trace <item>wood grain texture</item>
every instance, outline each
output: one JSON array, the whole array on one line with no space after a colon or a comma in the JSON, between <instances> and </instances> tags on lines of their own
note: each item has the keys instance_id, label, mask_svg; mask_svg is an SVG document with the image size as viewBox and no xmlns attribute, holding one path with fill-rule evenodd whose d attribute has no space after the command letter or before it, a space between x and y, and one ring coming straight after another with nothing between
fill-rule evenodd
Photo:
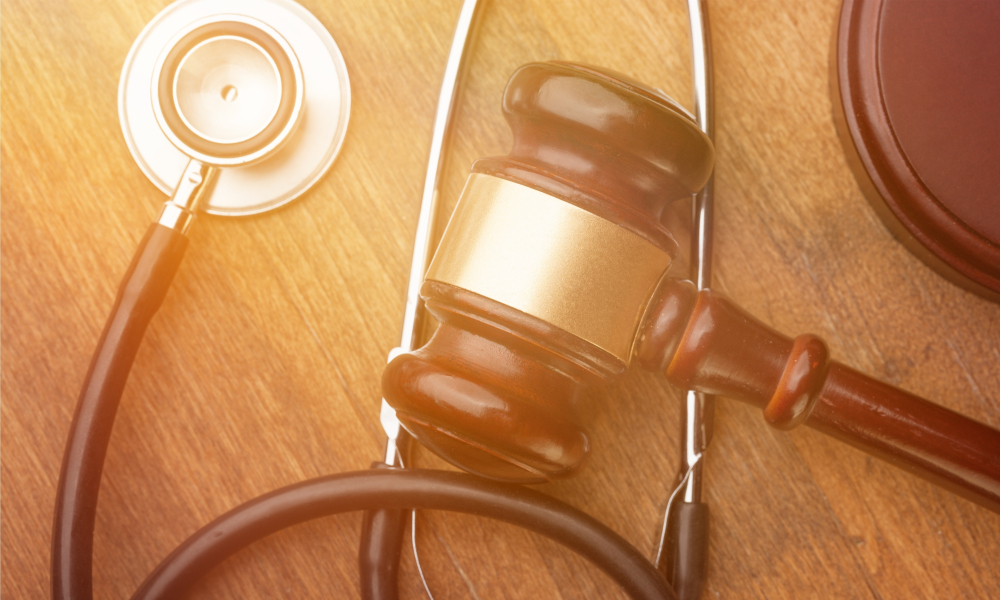
<instances>
[{"instance_id":1,"label":"wood grain texture","mask_svg":"<svg viewBox=\"0 0 1000 600\"><path fill-rule=\"evenodd\" d=\"M111 441L98 513L95 550L96 596L125 598L168 551L203 524L235 505L279 486L320 474L365 468L381 451L377 387L387 351L396 344L435 103L460 2L453 0L368 3L303 1L332 33L347 60L354 98L347 141L331 171L308 195L273 214L243 219L205 218L196 225L186 261L138 356ZM715 50L718 140L716 285L763 321L786 333L813 332L828 340L833 358L1000 428L1000 308L951 285L906 252L878 221L850 174L834 129L828 90L828 53L839 2L722 1L710 3ZM1 594L14 599L47 596L51 513L64 439L87 363L132 252L164 198L134 165L118 126L116 89L121 66L136 34L166 4L162 1L6 0L0 6L2 73L2 289ZM710 459L707 495L713 517L707 598L985 598L1000 595L1000 517L810 430L770 430L756 409L721 401ZM635 76L691 106L688 36L683 2L494 1L487 6L464 92L443 191L450 210L476 157L506 153L511 136L498 108L503 85L516 66L532 60L561 59L593 63ZM542 489L583 508L650 553L678 457L679 395L658 376L635 372L622 383L600 391L605 407L594 428L594 455L580 477ZM505 526L460 515L422 515L418 531L425 568L437 598L619 598L610 581L555 544ZM360 515L324 519L282 532L238 554L196 586L195 598L357 597L356 555ZM401 584L405 598L422 597L412 556L405 556ZM422 452L418 464L443 466Z\"/></svg>"}]
</instances>

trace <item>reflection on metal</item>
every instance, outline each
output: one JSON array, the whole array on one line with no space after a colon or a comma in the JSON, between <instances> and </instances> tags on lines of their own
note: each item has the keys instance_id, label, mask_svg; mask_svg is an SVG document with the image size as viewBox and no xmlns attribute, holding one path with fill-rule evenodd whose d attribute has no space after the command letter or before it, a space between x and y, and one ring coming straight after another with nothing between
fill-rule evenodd
<instances>
[{"instance_id":1,"label":"reflection on metal","mask_svg":"<svg viewBox=\"0 0 1000 600\"><path fill-rule=\"evenodd\" d=\"M424 327L425 310L419 291L433 255L440 188L444 165L444 149L453 124L460 77L469 56L481 6L477 0L464 0L451 46L436 110L432 139L411 262L400 346L389 353L389 362L400 353L415 350ZM402 451L408 444L408 434L402 430L394 409L382 398L380 412L380 421L387 436L384 458L386 465L403 467ZM430 600L434 598L425 579L417 548L416 525L417 511L411 511L411 542L416 565L425 590Z\"/></svg>"},{"instance_id":2,"label":"reflection on metal","mask_svg":"<svg viewBox=\"0 0 1000 600\"><path fill-rule=\"evenodd\" d=\"M205 198L210 196L214 184L219 172L218 168L192 159L184 171L172 197L165 204L158 219L158 224L178 231L183 234L187 234L199 208Z\"/></svg>"},{"instance_id":3,"label":"reflection on metal","mask_svg":"<svg viewBox=\"0 0 1000 600\"><path fill-rule=\"evenodd\" d=\"M714 94L712 74L712 57L708 14L706 0L687 0L691 30L694 69L695 115L700 128L714 141ZM697 392L688 392L685 407L685 463L681 469L692 468L692 474L685 486L684 501L690 503L700 502L702 469L700 459L711 438L711 412L715 410L713 397ZM693 279L699 289L709 289L711 282L711 270L713 238L713 198L714 174L695 197L693 207L693 226L691 267Z\"/></svg>"},{"instance_id":4,"label":"reflection on metal","mask_svg":"<svg viewBox=\"0 0 1000 600\"><path fill-rule=\"evenodd\" d=\"M401 340L399 347L390 352L389 361L399 353L415 350L419 342L418 338L423 329L425 313L419 291L433 254L441 179L444 163L444 149L453 123L459 86L459 78L466 64L477 23L481 5L475 0L464 0L449 54L438 102L435 118L427 172L421 202L409 276ZM383 399L381 403L380 420L388 437L385 459L386 464L394 465L398 453L394 450L402 444L396 439L402 433L394 409Z\"/></svg>"},{"instance_id":5,"label":"reflection on metal","mask_svg":"<svg viewBox=\"0 0 1000 600\"><path fill-rule=\"evenodd\" d=\"M179 32L198 22L219 17L263 23L285 41L301 70L301 110L290 121L297 125L266 159L248 166L224 169L219 175L213 193L202 210L211 214L236 216L261 213L284 205L310 189L326 172L336 158L345 137L350 109L350 89L346 66L338 47L322 24L303 7L291 0L180 0L169 5L150 22L134 42L123 67L119 88L119 114L123 135L134 158L150 181L166 194L171 194L192 155L187 155L173 143L158 122L151 97L154 73L162 52ZM235 101L247 98L237 86ZM188 121L198 128L191 114L187 114ZM219 89L219 101L226 100ZM281 61L271 57L279 68Z\"/></svg>"},{"instance_id":6,"label":"reflection on metal","mask_svg":"<svg viewBox=\"0 0 1000 600\"><path fill-rule=\"evenodd\" d=\"M715 397L695 391L686 391L683 418L681 465L676 478L677 483L669 498L663 520L655 563L662 570L666 570L664 549L667 542L671 518L676 518L675 502L694 504L700 503L703 484L704 454L711 440ZM699 127L714 141L714 96L712 72L712 57L707 0L687 0L691 34L695 103L695 114ZM709 289L711 282L711 269L713 238L713 198L714 174L693 200L691 262L691 277L699 289Z\"/></svg>"}]
</instances>

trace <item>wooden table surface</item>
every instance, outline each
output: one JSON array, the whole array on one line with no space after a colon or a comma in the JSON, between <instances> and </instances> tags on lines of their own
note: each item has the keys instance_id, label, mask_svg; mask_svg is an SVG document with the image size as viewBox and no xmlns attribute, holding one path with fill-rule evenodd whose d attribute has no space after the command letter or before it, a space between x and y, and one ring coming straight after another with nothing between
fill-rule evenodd
<instances>
[{"instance_id":1,"label":"wooden table surface","mask_svg":"<svg viewBox=\"0 0 1000 600\"><path fill-rule=\"evenodd\" d=\"M97 517L94 571L97 598L126 598L165 555L200 526L239 503L304 478L365 468L382 453L378 383L387 352L398 342L410 254L437 96L460 4L458 0L372 2L303 0L341 45L349 70L354 101L346 143L331 171L309 194L264 217L199 219L183 266L137 357L112 436ZM879 221L849 171L833 124L828 86L828 50L840 2L710 1L717 88L717 235L715 284L765 322L791 335L811 331L827 339L834 358L1000 428L1000 307L958 289L908 254ZM4 598L44 598L48 593L49 540L55 489L65 437L88 362L132 252L165 199L135 165L119 131L117 81L129 47L144 25L166 4L163 0L3 0L2 19L2 588ZM707 598L984 598L1000 596L1000 517L808 429L785 433L768 428L757 410L725 400L719 404L705 493L713 514ZM689 36L681 0L612 2L497 0L487 5L448 156L443 202L450 211L474 158L506 153L511 136L498 108L506 78L522 62L551 59L583 61L627 73L691 105ZM659 376L632 371L623 382L595 392L603 408L594 425L592 462L578 477L540 488L585 510L650 554L678 460L680 395ZM622 596L609 580L557 544L510 527L466 516L427 513L417 529L423 563L436 598L605 598ZM357 597L356 553L360 514L327 518L282 532L234 556L197 585L192 598ZM400 582L404 598L423 597L413 558L405 554ZM443 463L421 450L417 464L443 468Z\"/></svg>"}]
</instances>

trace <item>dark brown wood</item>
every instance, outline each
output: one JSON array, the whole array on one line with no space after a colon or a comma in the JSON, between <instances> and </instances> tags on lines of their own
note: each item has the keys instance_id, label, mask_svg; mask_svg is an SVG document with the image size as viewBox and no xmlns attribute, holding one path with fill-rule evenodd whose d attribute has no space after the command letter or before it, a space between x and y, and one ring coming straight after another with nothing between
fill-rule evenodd
<instances>
[{"instance_id":1,"label":"dark brown wood","mask_svg":"<svg viewBox=\"0 0 1000 600\"><path fill-rule=\"evenodd\" d=\"M760 406L767 422L782 430L806 423L997 511L1000 506L1000 432L897 389L863 377L830 360L827 345L816 336L804 335L792 340L757 321L721 295L703 291L694 298L692 286L667 282L639 346L639 361L648 367L665 368L668 379L679 387L729 397ZM539 482L573 475L582 465L591 447L579 397L585 384L611 380L617 370L598 352L588 361L573 352L574 338L536 318L446 284L428 282L421 294L442 325L424 349L393 359L383 375L383 396L396 408L404 425L426 446L455 465L481 475L513 481ZM594 70L559 63L527 65L513 75L504 95L504 111L514 133L514 146L509 156L477 162L473 170L514 180L577 205L655 240L671 236L657 220L667 200L696 190L702 176L673 177L676 168L703 169L712 159L703 138L693 134L691 122L658 96ZM656 140L669 140L661 157L652 153ZM705 153L699 162L683 151L689 145Z\"/></svg>"},{"instance_id":2,"label":"dark brown wood","mask_svg":"<svg viewBox=\"0 0 1000 600\"><path fill-rule=\"evenodd\" d=\"M666 207L672 202L689 196L703 187L715 163L713 145L692 119L674 100L622 74L594 67L561 62L525 64L512 75L503 96L503 113L513 133L513 147L506 156L477 161L471 171L506 178L543 191L636 232L673 256L677 251L674 236L660 222Z\"/></svg>"},{"instance_id":3,"label":"dark brown wood","mask_svg":"<svg viewBox=\"0 0 1000 600\"><path fill-rule=\"evenodd\" d=\"M537 482L569 475L582 465L591 447L581 416L583 383L597 384L602 378L593 366L572 360L574 346L586 348L583 343L541 321L487 299L446 284L426 281L422 289L429 311L442 322L429 342L418 351L397 356L384 371L382 382L383 396L393 405L402 424L426 446L451 463L473 473L510 481Z\"/></svg>"},{"instance_id":4,"label":"dark brown wood","mask_svg":"<svg viewBox=\"0 0 1000 600\"><path fill-rule=\"evenodd\" d=\"M537 483L572 475L583 465L591 446L583 413L593 412L582 402L583 386L607 382L624 371L626 364L600 349L534 317L455 286L428 280L420 290L428 308L442 324L428 343L418 351L399 356L388 365L382 379L384 397L396 410L402 423L419 441L449 462L471 472L501 480ZM507 156L478 160L472 171L503 178L544 192L625 227L674 256L678 244L660 221L669 202L691 195L703 186L711 171L714 152L710 141L677 103L623 75L568 63L553 62L524 65L513 74L503 95L503 111L514 135L513 148Z\"/></svg>"},{"instance_id":5,"label":"dark brown wood","mask_svg":"<svg viewBox=\"0 0 1000 600\"><path fill-rule=\"evenodd\" d=\"M809 333L791 340L750 316L721 294L707 290L696 293L691 283L668 280L648 321L637 352L641 363L648 368L661 368L665 362L667 378L676 385L739 400L763 408L765 420L779 429L789 429L804 423L1000 513L1000 431L829 360L826 343ZM678 306L694 306L686 316L679 313Z\"/></svg>"},{"instance_id":6,"label":"dark brown wood","mask_svg":"<svg viewBox=\"0 0 1000 600\"><path fill-rule=\"evenodd\" d=\"M994 301L1000 301L1000 196L996 193L1000 180L1000 80L992 74L1000 70L1000 47L996 42L996 31L1000 24L1000 4L989 0L908 2L904 0L845 0L831 58L833 105L841 140L857 180L879 216L912 253L953 282Z\"/></svg>"}]
</instances>

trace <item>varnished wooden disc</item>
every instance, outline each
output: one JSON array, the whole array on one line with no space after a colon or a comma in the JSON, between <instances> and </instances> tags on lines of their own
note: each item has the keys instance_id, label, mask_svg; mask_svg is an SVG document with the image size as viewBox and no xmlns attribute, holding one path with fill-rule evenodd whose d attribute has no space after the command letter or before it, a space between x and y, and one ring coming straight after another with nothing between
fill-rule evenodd
<instances>
[{"instance_id":1,"label":"varnished wooden disc","mask_svg":"<svg viewBox=\"0 0 1000 600\"><path fill-rule=\"evenodd\" d=\"M1000 42L1000 3L988 0L910 2L903 0L844 0L837 34L832 77L833 102L842 141L862 189L884 222L910 250L937 271L958 284L995 301L1000 301L1000 76Z\"/></svg>"}]
</instances>

